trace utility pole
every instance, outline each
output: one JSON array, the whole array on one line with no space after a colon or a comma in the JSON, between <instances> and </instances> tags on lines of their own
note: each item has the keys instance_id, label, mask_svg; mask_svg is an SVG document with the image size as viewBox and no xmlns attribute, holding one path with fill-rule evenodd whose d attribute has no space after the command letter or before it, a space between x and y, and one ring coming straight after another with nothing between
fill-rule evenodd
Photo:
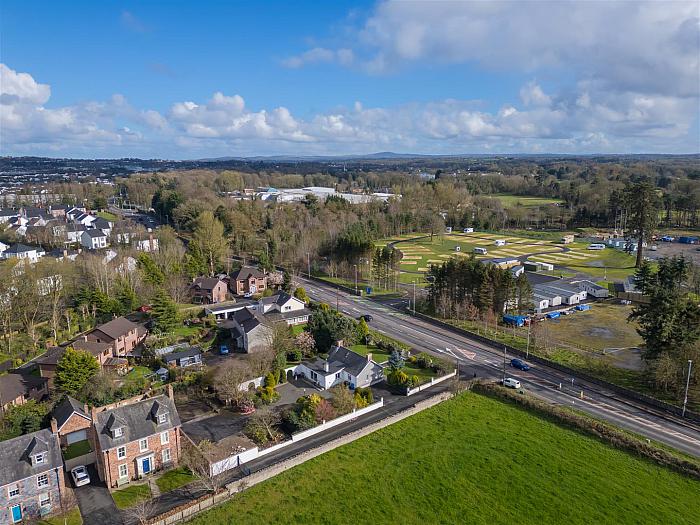
<instances>
[{"instance_id":1,"label":"utility pole","mask_svg":"<svg viewBox=\"0 0 700 525\"><path fill-rule=\"evenodd\" d=\"M311 278L310 261L310 252L307 252L307 274L309 278Z\"/></svg>"},{"instance_id":2,"label":"utility pole","mask_svg":"<svg viewBox=\"0 0 700 525\"><path fill-rule=\"evenodd\" d=\"M336 288L336 311L339 312L339 288Z\"/></svg>"},{"instance_id":3,"label":"utility pole","mask_svg":"<svg viewBox=\"0 0 700 525\"><path fill-rule=\"evenodd\" d=\"M503 351L503 383L505 386L506 372L506 347L504 344Z\"/></svg>"},{"instance_id":4,"label":"utility pole","mask_svg":"<svg viewBox=\"0 0 700 525\"><path fill-rule=\"evenodd\" d=\"M692 360L688 360L688 373L686 383L684 400L682 412L682 417L686 416L685 415L688 400L688 396L689 384L692 368Z\"/></svg>"},{"instance_id":5,"label":"utility pole","mask_svg":"<svg viewBox=\"0 0 700 525\"><path fill-rule=\"evenodd\" d=\"M416 302L416 281L414 280L412 281L413 289L413 314L415 317L416 310L415 312Z\"/></svg>"},{"instance_id":6,"label":"utility pole","mask_svg":"<svg viewBox=\"0 0 700 525\"><path fill-rule=\"evenodd\" d=\"M529 319L528 326L527 342L526 351L526 358L529 358L529 354L530 338L531 333L532 319Z\"/></svg>"}]
</instances>

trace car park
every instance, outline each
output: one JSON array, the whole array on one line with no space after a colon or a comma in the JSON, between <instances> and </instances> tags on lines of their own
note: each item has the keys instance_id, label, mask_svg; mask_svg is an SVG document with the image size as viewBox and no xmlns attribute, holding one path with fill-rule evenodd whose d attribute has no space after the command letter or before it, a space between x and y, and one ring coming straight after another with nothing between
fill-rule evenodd
<instances>
[{"instance_id":1,"label":"car park","mask_svg":"<svg viewBox=\"0 0 700 525\"><path fill-rule=\"evenodd\" d=\"M71 476L76 487L84 486L90 483L90 478L87 469L84 465L81 465L76 467L71 470Z\"/></svg>"},{"instance_id":2,"label":"car park","mask_svg":"<svg viewBox=\"0 0 700 525\"><path fill-rule=\"evenodd\" d=\"M521 388L521 383L517 379L511 378L506 378L503 382L504 386L510 388L518 389Z\"/></svg>"},{"instance_id":3,"label":"car park","mask_svg":"<svg viewBox=\"0 0 700 525\"><path fill-rule=\"evenodd\" d=\"M516 358L511 360L511 366L520 370L525 371L529 370L530 366L526 363L521 360Z\"/></svg>"}]
</instances>

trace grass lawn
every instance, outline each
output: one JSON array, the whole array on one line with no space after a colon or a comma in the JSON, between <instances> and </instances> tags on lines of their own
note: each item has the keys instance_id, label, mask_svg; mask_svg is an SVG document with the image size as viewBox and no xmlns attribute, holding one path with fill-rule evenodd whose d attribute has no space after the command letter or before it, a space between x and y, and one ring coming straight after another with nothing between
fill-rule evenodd
<instances>
[{"instance_id":1,"label":"grass lawn","mask_svg":"<svg viewBox=\"0 0 700 525\"><path fill-rule=\"evenodd\" d=\"M168 471L156 479L156 483L162 493L168 492L187 484L196 479L194 475L184 467L180 467Z\"/></svg>"},{"instance_id":2,"label":"grass lawn","mask_svg":"<svg viewBox=\"0 0 700 525\"><path fill-rule=\"evenodd\" d=\"M544 197L522 196L506 194L495 194L491 195L483 195L486 197L491 197L499 200L504 207L522 206L523 207L535 207L548 206L564 202L560 199L548 198Z\"/></svg>"},{"instance_id":3,"label":"grass lawn","mask_svg":"<svg viewBox=\"0 0 700 525\"><path fill-rule=\"evenodd\" d=\"M64 460L69 460L82 455L89 453L91 450L90 444L88 440L83 440L72 444L67 447L63 454Z\"/></svg>"},{"instance_id":4,"label":"grass lawn","mask_svg":"<svg viewBox=\"0 0 700 525\"><path fill-rule=\"evenodd\" d=\"M201 326L194 325L190 326L185 326L183 323L173 330L172 333L177 336L181 339L186 339L190 337L199 333Z\"/></svg>"},{"instance_id":5,"label":"grass lawn","mask_svg":"<svg viewBox=\"0 0 700 525\"><path fill-rule=\"evenodd\" d=\"M295 337L301 333L303 332L306 327L307 323L305 323L301 324L295 325L291 327L292 331L292 333Z\"/></svg>"},{"instance_id":6,"label":"grass lawn","mask_svg":"<svg viewBox=\"0 0 700 525\"><path fill-rule=\"evenodd\" d=\"M635 347L640 345L644 342L636 331L637 323L626 321L633 307L621 305L602 303L593 304L590 310L580 312L554 320L546 321L551 338L562 343L585 347L597 351L601 351L606 348L614 348ZM527 329L521 329L520 333L526 337Z\"/></svg>"},{"instance_id":7,"label":"grass lawn","mask_svg":"<svg viewBox=\"0 0 700 525\"><path fill-rule=\"evenodd\" d=\"M609 446L591 437L564 428L509 404L469 392L323 455L250 488L227 503L193 519L192 525L224 525L235 516L237 524L282 523L308 523L343 524L361 508L361 523L446 523L586 524L693 523L700 512L700 483ZM328 487L343 497L326 498Z\"/></svg>"},{"instance_id":8,"label":"grass lawn","mask_svg":"<svg viewBox=\"0 0 700 525\"><path fill-rule=\"evenodd\" d=\"M112 496L118 509L124 509L132 507L144 499L148 499L151 498L151 492L148 484L134 484L112 492Z\"/></svg>"},{"instance_id":9,"label":"grass lawn","mask_svg":"<svg viewBox=\"0 0 700 525\"><path fill-rule=\"evenodd\" d=\"M403 370L409 377L416 375L421 381L421 383L430 381L431 378L436 378L438 374L431 369L426 369L413 366L409 363L406 363Z\"/></svg>"},{"instance_id":10,"label":"grass lawn","mask_svg":"<svg viewBox=\"0 0 700 525\"><path fill-rule=\"evenodd\" d=\"M350 347L351 350L361 355L365 356L369 353L372 353L373 360L378 363L382 363L388 361L390 354L389 352L380 349L373 345L356 344Z\"/></svg>"},{"instance_id":11,"label":"grass lawn","mask_svg":"<svg viewBox=\"0 0 700 525\"><path fill-rule=\"evenodd\" d=\"M119 218L118 216L110 212L106 211L101 211L96 213L96 216L103 218L108 221L113 222L117 221Z\"/></svg>"},{"instance_id":12,"label":"grass lawn","mask_svg":"<svg viewBox=\"0 0 700 525\"><path fill-rule=\"evenodd\" d=\"M77 507L72 510L64 514L59 515L48 518L43 519L38 521L38 525L81 525L83 522L79 509Z\"/></svg>"}]
</instances>

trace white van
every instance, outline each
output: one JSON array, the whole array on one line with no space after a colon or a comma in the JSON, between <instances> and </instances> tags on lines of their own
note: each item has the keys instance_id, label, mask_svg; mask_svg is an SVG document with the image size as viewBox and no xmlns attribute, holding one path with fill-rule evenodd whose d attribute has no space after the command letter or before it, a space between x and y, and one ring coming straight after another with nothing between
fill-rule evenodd
<instances>
[{"instance_id":1,"label":"white van","mask_svg":"<svg viewBox=\"0 0 700 525\"><path fill-rule=\"evenodd\" d=\"M496 240L494 244L497 246L505 246L506 244L506 240L504 240L498 239L500 240Z\"/></svg>"},{"instance_id":2,"label":"white van","mask_svg":"<svg viewBox=\"0 0 700 525\"><path fill-rule=\"evenodd\" d=\"M590 244L587 248L589 250L604 250L606 247L606 245L601 243L592 243L594 244Z\"/></svg>"},{"instance_id":3,"label":"white van","mask_svg":"<svg viewBox=\"0 0 700 525\"><path fill-rule=\"evenodd\" d=\"M474 228L464 228L463 231L463 233L472 233L474 232Z\"/></svg>"},{"instance_id":4,"label":"white van","mask_svg":"<svg viewBox=\"0 0 700 525\"><path fill-rule=\"evenodd\" d=\"M478 254L485 255L488 253L486 248L480 247L475 247L473 250L474 253Z\"/></svg>"},{"instance_id":5,"label":"white van","mask_svg":"<svg viewBox=\"0 0 700 525\"><path fill-rule=\"evenodd\" d=\"M503 383L505 387L507 387L517 389L521 388L521 383L517 379L511 378L506 378Z\"/></svg>"}]
</instances>

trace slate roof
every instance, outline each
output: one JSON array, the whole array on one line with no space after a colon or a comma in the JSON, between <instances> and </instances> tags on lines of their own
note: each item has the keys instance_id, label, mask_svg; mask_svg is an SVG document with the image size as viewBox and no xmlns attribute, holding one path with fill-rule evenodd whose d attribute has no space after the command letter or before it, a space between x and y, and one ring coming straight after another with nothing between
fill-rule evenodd
<instances>
[{"instance_id":1,"label":"slate roof","mask_svg":"<svg viewBox=\"0 0 700 525\"><path fill-rule=\"evenodd\" d=\"M62 468L63 463L58 440L47 428L32 433L8 440L0 442L0 480L0 487L53 469ZM49 452L45 463L35 466L31 466L29 455L41 451Z\"/></svg>"},{"instance_id":2,"label":"slate roof","mask_svg":"<svg viewBox=\"0 0 700 525\"><path fill-rule=\"evenodd\" d=\"M214 277L198 277L193 281L193 286L197 287L203 290L211 291L222 281L218 278Z\"/></svg>"},{"instance_id":3,"label":"slate roof","mask_svg":"<svg viewBox=\"0 0 700 525\"><path fill-rule=\"evenodd\" d=\"M242 328L246 334L248 333L263 323L262 316L256 311L249 308L245 308L235 312L233 318Z\"/></svg>"},{"instance_id":4,"label":"slate roof","mask_svg":"<svg viewBox=\"0 0 700 525\"><path fill-rule=\"evenodd\" d=\"M77 414L85 419L90 420L90 416L84 411L84 406L78 401L70 396L66 396L53 410L52 415L56 420L58 430L60 430L73 414Z\"/></svg>"},{"instance_id":5,"label":"slate roof","mask_svg":"<svg viewBox=\"0 0 700 525\"><path fill-rule=\"evenodd\" d=\"M18 210L10 209L4 209L0 208L0 216L5 217L12 217L20 215Z\"/></svg>"},{"instance_id":6,"label":"slate roof","mask_svg":"<svg viewBox=\"0 0 700 525\"><path fill-rule=\"evenodd\" d=\"M95 426L96 425L100 448L104 451L180 426L181 422L174 403L169 397L162 395L100 412L96 416ZM156 415L165 412L169 414L167 422L158 426ZM123 436L116 438L112 437L111 429L116 427L123 427Z\"/></svg>"},{"instance_id":7,"label":"slate roof","mask_svg":"<svg viewBox=\"0 0 700 525\"><path fill-rule=\"evenodd\" d=\"M95 228L100 229L110 229L111 227L110 222L105 219L102 217L98 217L92 224Z\"/></svg>"},{"instance_id":8,"label":"slate roof","mask_svg":"<svg viewBox=\"0 0 700 525\"><path fill-rule=\"evenodd\" d=\"M188 349L183 351L169 353L164 355L163 357L166 362L170 363L186 357L192 357L197 355L201 355L201 349L197 347L192 347Z\"/></svg>"},{"instance_id":9,"label":"slate roof","mask_svg":"<svg viewBox=\"0 0 700 525\"><path fill-rule=\"evenodd\" d=\"M304 308L299 310L294 310L286 312L280 312L274 311L264 314L264 318L274 322L275 321L279 321L301 317L306 316L310 316L313 312L308 308Z\"/></svg>"},{"instance_id":10,"label":"slate roof","mask_svg":"<svg viewBox=\"0 0 700 525\"><path fill-rule=\"evenodd\" d=\"M264 297L259 301L263 304L267 305L272 304L276 304L280 306L289 301L292 297L291 295L283 291L280 291L275 294L267 297Z\"/></svg>"},{"instance_id":11,"label":"slate roof","mask_svg":"<svg viewBox=\"0 0 700 525\"><path fill-rule=\"evenodd\" d=\"M252 276L258 278L264 278L265 274L257 268L248 266L244 266L231 274L231 279L238 281L239 280L248 280Z\"/></svg>"},{"instance_id":12,"label":"slate roof","mask_svg":"<svg viewBox=\"0 0 700 525\"><path fill-rule=\"evenodd\" d=\"M332 347L327 359L331 365L338 363L347 371L354 376L358 376L368 364L372 364L372 362L368 361L367 357L356 353L349 349L341 346Z\"/></svg>"},{"instance_id":13,"label":"slate roof","mask_svg":"<svg viewBox=\"0 0 700 525\"><path fill-rule=\"evenodd\" d=\"M84 231L85 234L92 238L106 237L106 235L102 230L98 229L89 229Z\"/></svg>"},{"instance_id":14,"label":"slate roof","mask_svg":"<svg viewBox=\"0 0 700 525\"><path fill-rule=\"evenodd\" d=\"M5 253L24 253L34 251L39 248L26 245L20 243L16 243L6 250Z\"/></svg>"},{"instance_id":15,"label":"slate roof","mask_svg":"<svg viewBox=\"0 0 700 525\"><path fill-rule=\"evenodd\" d=\"M125 335L129 332L139 327L140 326L124 317L119 317L107 323L98 326L90 332L99 331L103 333L112 339L115 340Z\"/></svg>"},{"instance_id":16,"label":"slate roof","mask_svg":"<svg viewBox=\"0 0 700 525\"><path fill-rule=\"evenodd\" d=\"M19 396L28 394L33 388L42 387L47 381L47 379L32 375L16 373L10 373L0 376L0 396L3 405L15 400Z\"/></svg>"},{"instance_id":17,"label":"slate roof","mask_svg":"<svg viewBox=\"0 0 700 525\"><path fill-rule=\"evenodd\" d=\"M333 375L341 371L345 368L343 364L339 362L328 362L328 371L325 370L325 366L327 361L321 358L317 357L313 359L308 361L304 361L303 364L308 368L322 375L326 376Z\"/></svg>"}]
</instances>

